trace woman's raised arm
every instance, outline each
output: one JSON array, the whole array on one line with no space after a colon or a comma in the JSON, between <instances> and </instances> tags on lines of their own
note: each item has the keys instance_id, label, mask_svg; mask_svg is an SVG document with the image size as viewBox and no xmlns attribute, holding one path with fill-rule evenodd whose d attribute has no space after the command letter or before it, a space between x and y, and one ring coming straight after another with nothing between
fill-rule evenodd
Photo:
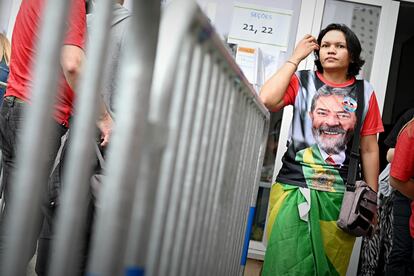
<instances>
[{"instance_id":1,"label":"woman's raised arm","mask_svg":"<svg viewBox=\"0 0 414 276\"><path fill-rule=\"evenodd\" d=\"M319 47L315 38L310 35L306 35L297 45L291 57L287 61L263 86L261 90L259 95L261 99L264 104L269 110L276 111L280 109L284 106L283 97L287 89L290 82L292 76L297 69L298 64L312 52L318 49Z\"/></svg>"}]
</instances>

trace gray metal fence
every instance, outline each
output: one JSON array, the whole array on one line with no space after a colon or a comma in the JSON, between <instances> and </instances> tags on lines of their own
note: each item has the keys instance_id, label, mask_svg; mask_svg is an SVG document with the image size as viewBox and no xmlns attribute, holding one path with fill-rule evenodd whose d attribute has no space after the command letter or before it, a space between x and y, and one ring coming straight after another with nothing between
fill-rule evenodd
<instances>
[{"instance_id":1,"label":"gray metal fence","mask_svg":"<svg viewBox=\"0 0 414 276\"><path fill-rule=\"evenodd\" d=\"M158 2L134 0L131 36L121 62L119 95L116 122L106 161L107 167L95 223L88 269L89 275L242 275L250 225L253 215L269 125L269 115L217 34L193 0L175 0L161 13ZM92 34L86 53L88 57L85 73L80 85L71 137L73 145L69 152L61 204L58 215L55 241L50 270L51 275L72 275L79 260L73 257L85 219L82 214L87 202L88 177L89 157L94 154L89 142L92 138L103 65L105 61L107 35L112 0L98 1L96 33ZM47 95L56 85L57 57L64 26L49 23L62 21L69 1L48 1L38 60L35 76L36 88L33 92L33 102L24 125L16 181L15 198L25 203L12 206L15 213L8 224L11 230L10 245L2 275L21 275L24 270L24 256L30 235L23 238L34 226L40 197L39 191L46 172L40 162L47 145L42 145L42 139L48 132L31 125L51 115L52 95Z\"/></svg>"}]
</instances>

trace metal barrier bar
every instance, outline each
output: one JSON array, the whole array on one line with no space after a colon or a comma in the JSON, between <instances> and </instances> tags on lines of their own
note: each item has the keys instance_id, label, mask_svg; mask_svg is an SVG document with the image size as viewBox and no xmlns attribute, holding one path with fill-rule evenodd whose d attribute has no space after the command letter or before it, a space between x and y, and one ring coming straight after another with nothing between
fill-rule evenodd
<instances>
[{"instance_id":1,"label":"metal barrier bar","mask_svg":"<svg viewBox=\"0 0 414 276\"><path fill-rule=\"evenodd\" d=\"M220 118L222 107L225 97L225 83L226 75L221 73L218 84L216 97L214 100L214 110L212 118L212 122L209 141L210 140L205 171L203 172L204 176L204 181L203 185L207 187L207 189L203 196L202 200L204 205L204 212L200 215L204 218L201 222L202 227L200 233L200 246L199 250L195 254L196 258L195 260L198 264L197 269L201 269L204 258L203 251L208 250L209 244L204 243L205 240L209 232L209 219L211 215L211 201L212 193L217 183L213 182L214 166L215 157L217 152L218 136Z\"/></svg>"},{"instance_id":2,"label":"metal barrier bar","mask_svg":"<svg viewBox=\"0 0 414 276\"><path fill-rule=\"evenodd\" d=\"M246 266L248 251L250 238L251 230L254 218L255 212L255 207L250 207L249 211L247 225L244 240L242 255L241 260L240 262L242 266Z\"/></svg>"},{"instance_id":3,"label":"metal barrier bar","mask_svg":"<svg viewBox=\"0 0 414 276\"><path fill-rule=\"evenodd\" d=\"M231 218L228 214L230 203L228 195L231 185L231 181L234 181L234 169L237 163L237 153L240 150L241 136L233 136L233 129L239 129L244 122L236 119L241 113L239 108L244 99L237 97L238 103L232 111L232 119L234 127L230 133L231 139L228 140L229 145L228 152L228 160L236 161L226 165L224 170L227 173L222 183L218 187L214 195L214 200L212 205L217 211L214 213L210 224L212 227L207 236L204 242L210 242L211 239L217 239L218 236L218 242L214 243L215 248L210 248L207 253L208 255L212 254L215 256L214 260L216 269L213 273L219 273L222 271L218 265L221 259L226 257L225 247L224 247L227 228L222 229L221 234L219 234L218 228L231 222ZM217 223L221 217L225 217L225 224ZM233 90L236 97L239 88ZM218 251L216 254L213 254L213 250Z\"/></svg>"},{"instance_id":4,"label":"metal barrier bar","mask_svg":"<svg viewBox=\"0 0 414 276\"><path fill-rule=\"evenodd\" d=\"M177 63L171 65L178 68L170 78L175 82L167 89L171 89L174 98L156 94L159 92L157 86L162 84L158 79L163 73L158 74L153 83L153 88L151 96L157 100L151 100L149 114L153 131L147 136L148 148L145 161L152 165L148 168L151 173L148 175L141 174L139 178L142 185L146 185L152 187L144 189L153 192L153 201L144 201L148 204L142 209L136 209L144 206L138 204L135 210L137 219L135 224L130 232L134 232L141 233L141 237L137 239L135 247L128 250L127 262L128 266L137 267L145 271L146 264L151 260L149 252L150 248L150 237L153 235L160 236L162 232L163 218L159 223L156 228L148 228L142 229L144 225L148 226L155 222L154 217L163 216L169 199L170 188L168 175L164 186L158 186L163 176L159 173L164 161L165 170L173 170L169 166L175 162L174 150L171 147L166 149L164 145L168 142L173 144L178 143L177 138L171 138L167 135L172 132L167 130L167 126L165 122L171 120L171 128L175 130L180 122L180 118L177 118L184 99L188 77L191 70L191 62L193 55L193 44L191 36L188 36L183 39L181 47L181 54ZM168 59L164 58L164 53L158 49L157 52L157 59L161 64L154 70L159 72L160 68L168 67ZM168 105L165 98L174 99L171 108ZM171 113L176 115L169 117L168 112L171 109ZM152 271L146 271L146 274L151 275ZM138 196L138 190L136 198L144 199ZM156 203L157 198L161 204ZM161 116L161 118L155 118L153 117ZM178 135L175 131L173 135ZM160 142L160 137L164 138ZM165 174L172 173L167 171ZM156 143L150 141L157 141Z\"/></svg>"},{"instance_id":5,"label":"metal barrier bar","mask_svg":"<svg viewBox=\"0 0 414 276\"><path fill-rule=\"evenodd\" d=\"M255 152L257 153L249 153L252 157L250 164L250 168L248 168L244 171L256 171L254 170L258 168L253 167L254 165L254 160L258 158L259 156L259 151ZM245 236L245 239L244 244L246 245L245 252L244 251L246 258L247 256L248 242L250 237L249 236L250 232L247 228L248 231ZM239 260L234 260L233 267L233 273L238 274L237 272L239 269ZM242 252L241 245L244 242L241 240L236 241L237 247L236 252ZM261 129L260 131L258 125L256 117L254 123L255 124L254 131L254 133L261 133ZM254 143L256 148L260 148L260 144L258 144L258 140L260 142L259 136L253 136L254 138ZM255 175L251 174L243 177L248 177L250 183L254 183ZM251 195L256 187L255 187L251 185L250 186L249 192L245 195ZM237 238L242 239L243 237L243 229L238 228L240 229L237 231L240 231ZM250 200L247 198L245 198L245 200ZM258 169L260 170L260 166Z\"/></svg>"},{"instance_id":6,"label":"metal barrier bar","mask_svg":"<svg viewBox=\"0 0 414 276\"><path fill-rule=\"evenodd\" d=\"M227 186L225 186L226 190L223 191L223 196L222 200L226 201L226 204L222 211L224 213L226 224L227 224L226 231L223 231L224 239L222 243L222 256L219 260L219 271L224 273L228 265L229 254L235 254L231 250L231 243L232 235L231 231L235 222L236 218L234 213L234 209L236 208L235 204L238 205L240 199L239 196L240 187L240 183L238 183L238 177L240 162L244 156L245 149L243 145L247 137L244 134L237 142L237 152L233 152L233 156L232 160L234 164L230 171L231 172L229 181ZM243 133L248 126L248 121L246 117L247 105L247 99L243 97L238 107L239 109L238 113L242 115L245 119L239 123L238 127ZM240 87L237 92L238 97L240 97ZM230 184L235 183L234 186Z\"/></svg>"},{"instance_id":7,"label":"metal barrier bar","mask_svg":"<svg viewBox=\"0 0 414 276\"><path fill-rule=\"evenodd\" d=\"M252 145L252 141L255 135L252 136L251 134L253 126L253 117L252 111L248 108L251 102L247 101L246 106L246 110L248 110L246 127L245 131L246 135L243 137L247 138L243 141L242 147L244 150L241 157L240 157L236 183L237 196L234 197L232 215L234 218L233 223L228 233L232 233L231 238L229 238L229 247L232 253L227 259L225 273L233 273L232 271L235 261L236 260L240 260L239 256L238 245L240 241L240 234L242 230L244 232L245 228L240 227L242 222L244 221L244 216L247 212L246 211L246 200L245 195L249 190L249 184L251 185L248 177L246 177L246 167L249 163L249 159L251 158L251 148L253 148L248 145Z\"/></svg>"},{"instance_id":8,"label":"metal barrier bar","mask_svg":"<svg viewBox=\"0 0 414 276\"><path fill-rule=\"evenodd\" d=\"M255 174L250 174L250 182L254 185L250 185L251 189L247 195L248 195L247 201L251 201L252 194L256 194L254 200L249 207L250 210L254 210L255 202L257 197L257 193L259 178L256 178L257 174L260 178L261 168L262 164L258 165L257 161L260 157L263 161L263 155L261 155L261 151L265 149L266 141L262 137L267 137L268 125L268 121L264 124L262 123L262 119L259 114L255 113L256 134L254 141L255 148L261 150L256 150L256 152L252 153L251 166L247 171L256 172L256 176ZM244 236L242 231L239 238L241 238L239 246L238 251L242 253L242 258L243 256L247 257L248 244L249 244L251 228L246 228L246 232ZM235 260L235 264L236 272L239 267L239 260ZM245 220L247 221L245 225L249 222L245 213ZM242 244L246 245L243 253ZM243 259L241 265L244 266ZM260 133L263 135L256 135Z\"/></svg>"},{"instance_id":9,"label":"metal barrier bar","mask_svg":"<svg viewBox=\"0 0 414 276\"><path fill-rule=\"evenodd\" d=\"M1 81L0 82L0 87L6 88L7 87L7 83L5 83Z\"/></svg>"},{"instance_id":10,"label":"metal barrier bar","mask_svg":"<svg viewBox=\"0 0 414 276\"><path fill-rule=\"evenodd\" d=\"M184 38L184 43L186 44L183 49L188 49L189 56L184 52L185 57L184 62L187 62L187 66L183 67L179 67L179 75L175 84L174 93L174 97L171 104L171 116L169 122L170 131L162 162L159 173L160 173L156 203L157 208L154 213L154 219L151 227L153 231L150 242L147 263L148 275L159 275L157 270L161 269L158 264L160 263L159 257L160 249L162 245L162 236L164 232L166 217L170 199L169 194L171 190L170 180L173 176L173 165L176 161L179 139L179 130L181 126L183 116L182 112L185 101L185 91L187 91L189 76L187 72L191 72L192 68L192 61L194 45L191 36Z\"/></svg>"},{"instance_id":11,"label":"metal barrier bar","mask_svg":"<svg viewBox=\"0 0 414 276\"><path fill-rule=\"evenodd\" d=\"M217 183L225 184L224 179L225 179L224 172L226 167L225 165L226 160L231 160L231 156L228 154L230 145L233 141L231 135L233 134L231 130L234 125L233 121L238 114L235 111L236 104L237 98L236 90L234 80L229 81L229 92L231 96L227 110L228 110L227 120L224 126L225 129L222 154L220 158L220 166L218 175L218 179ZM213 263L217 263L222 254L216 254L215 250L218 249L220 244L218 244L219 237L218 230L219 226L218 222L220 207L221 207L218 200L221 195L222 190L219 184L214 191L212 207L213 206L215 212L211 220L211 225L212 227L207 240L210 240L212 245L206 253L207 263L206 265L208 273L217 273L214 269L218 267Z\"/></svg>"},{"instance_id":12,"label":"metal barrier bar","mask_svg":"<svg viewBox=\"0 0 414 276\"><path fill-rule=\"evenodd\" d=\"M246 163L242 172L242 179L246 179L245 184L244 192L242 198L243 202L250 202L250 196L253 192L254 183L253 178L254 180L253 167L254 161L258 156L258 147L256 142L258 139L257 133L259 133L256 119L254 110L251 110L250 114L251 118L251 125L248 131L250 139L251 140L247 143L254 146L249 146L246 158L249 159ZM240 261L242 254L242 247L244 243L244 235L247 227L239 227L233 231L235 231L237 239L234 239L235 247L235 258L232 260L233 268L234 275L240 266ZM247 224L247 215L249 211L249 206L244 205L243 207L239 209L239 221L242 221L243 226ZM252 105L251 101L249 104Z\"/></svg>"},{"instance_id":13,"label":"metal barrier bar","mask_svg":"<svg viewBox=\"0 0 414 276\"><path fill-rule=\"evenodd\" d=\"M49 275L75 275L79 273L80 256L78 252L83 241L82 234L85 230L86 221L90 178L94 155L94 142L96 138L96 121L98 117L98 111L102 108L99 104L103 70L105 66L111 16L113 1L107 0L97 3L95 12L96 18L90 40L86 50L87 56L84 75L80 81L79 90L76 96L74 120L69 139L70 146L68 151L63 182L63 190L61 196L61 206L59 206L57 214L56 239L53 244L49 271Z\"/></svg>"},{"instance_id":14,"label":"metal barrier bar","mask_svg":"<svg viewBox=\"0 0 414 276\"><path fill-rule=\"evenodd\" d=\"M177 155L174 166L174 173L169 182L172 187L170 195L170 203L167 209L168 210L166 220L161 250L161 256L158 275L173 275L170 270L171 266L170 262L173 251L172 249L173 245L180 236L179 232L175 232L180 225L179 215L180 206L183 205L188 198L186 198L184 184L186 172L192 166L187 162L189 153L189 146L191 143L191 134L193 127L193 121L194 117L192 116L195 112L195 105L197 90L199 83L202 65L201 49L199 45L195 45L192 63L192 69L190 73L188 88L186 92L185 103L183 107L182 125L179 130L180 132L179 141L176 155ZM183 212L187 212L187 210L182 210Z\"/></svg>"},{"instance_id":15,"label":"metal barrier bar","mask_svg":"<svg viewBox=\"0 0 414 276\"><path fill-rule=\"evenodd\" d=\"M243 204L243 190L246 188L243 184L247 183L242 177L245 168L249 150L248 146L252 137L249 135L244 135L242 144L241 145L241 152L240 156L238 160L238 165L234 188L235 192L232 198L232 207L230 210L231 223L227 232L228 234L227 244L226 248L230 249L231 254L228 254L225 259L224 257L222 262L224 265L223 269L224 273L230 273L229 269L231 268L232 263L232 259L237 253L235 249L235 244L238 239L238 227L240 227L240 217ZM251 112L249 112L249 101L250 100L246 99L244 105L244 109L246 113L246 122L244 125L244 129L243 133L248 134L252 125L252 121Z\"/></svg>"},{"instance_id":16,"label":"metal barrier bar","mask_svg":"<svg viewBox=\"0 0 414 276\"><path fill-rule=\"evenodd\" d=\"M194 187L186 186L186 177L191 178L191 173L178 170L178 174L167 173L170 168L165 164L172 164L171 160L167 162L166 157L171 159L175 156L179 157L180 148L176 143L177 137L182 137L181 141L188 147L193 143L201 143L191 139L186 141L186 132L180 124L169 128L175 131L183 131L182 136L170 136L167 143L161 171L166 170L168 177L163 178L169 182L163 182L162 172L158 189L159 193L159 197L155 204L158 208L154 214L154 223L151 228L154 230L152 238L151 236L149 257L146 270L149 275L166 275L167 271L170 275L181 275L194 274L192 275L206 274L207 269L211 269L206 265L209 261L207 256L217 249L213 247L214 241L213 232L218 229L212 223L218 212L225 210L219 209L219 205L213 206L214 202L218 202L219 194L223 191L218 178L219 168L227 163L229 159L223 161L222 165L218 164L217 160L221 159L224 138L223 133L223 129L228 123L220 123L220 116L222 117L229 108L225 108L230 102L229 92L230 90L227 85L227 78L228 72L232 72L238 66L228 67L228 63L233 58L225 59L225 62L220 65L219 77L220 77L218 89L214 92L217 96L214 97L208 96L213 100L208 103L213 105L211 119L209 119L209 113L206 114L205 132L204 137L208 137L205 151L201 150L198 152L208 154L200 156L200 163L204 165L202 170L198 169L198 175L203 175L200 189L196 183ZM238 190L238 194L245 199L244 203L239 203L240 199L235 196L231 193L235 180L242 177L235 169L232 177L228 183L229 186L224 189L227 193L226 198L231 200L229 206L233 202L238 204L232 213L228 212L227 218L232 218L231 221L234 229L239 229L241 224L246 218L241 213L240 209L249 209L249 197L243 189L246 185L239 185ZM196 12L194 16L190 12L188 17L184 18L190 21L186 23L175 22L178 18L174 17L174 23L179 25L184 24L185 31L199 39L204 36L208 37L209 44L212 40L211 31L203 25L197 25L205 19ZM192 5L184 1L172 3L164 16L168 18L168 13L177 8L181 12L192 9L192 6L185 8L182 4ZM188 237L179 236L184 226L186 221L194 221L195 224L192 229L185 228L191 232L194 228L195 233ZM195 210L192 212L185 210L185 206L189 206L191 201L189 195L199 195ZM244 156L248 155L248 149L243 150L243 146L247 148L248 141L252 142L256 140L252 139L247 139L243 145L241 138L239 144L239 149L245 152ZM181 166L181 164L189 164L187 158L179 159L172 159L175 161L174 166ZM227 259L233 263L239 262L241 255L241 248L234 258ZM191 102L191 109L184 111L184 115L179 116L190 116L191 110L193 110L194 101L186 99ZM239 114L243 114L240 119L243 126L247 126L243 121L245 109L240 105ZM191 256L191 260L185 260L178 262L178 257L183 255ZM227 50L219 51L219 60L228 55ZM175 45L170 41L168 47L174 56ZM172 103L170 114L170 121L174 113L174 108L177 104ZM263 111L263 120L266 120L266 112L261 105L258 110ZM235 128L234 133L243 133L243 128ZM186 195L188 201L180 201L181 194ZM172 39L172 41L180 41L180 34L175 33L176 39ZM155 94L159 93L162 94L162 86L158 89L154 89ZM197 213L201 215L197 219L191 220L192 216ZM252 93L248 98L255 99L254 102L259 102ZM192 164L186 167L190 172L195 164ZM221 257L227 257L229 252L223 252ZM162 97L169 98L170 90ZM180 107L179 112L184 108L184 103L180 103ZM167 228L163 229L163 224L167 219ZM163 32L161 28L160 42L162 42ZM239 157L232 160L236 162L243 159ZM197 50L197 43L203 43L196 40L194 46ZM174 96L182 97L175 91L173 91ZM236 249L236 245L230 242L229 245ZM245 107L251 108L245 100ZM183 152L187 154L189 149L185 148ZM233 157L238 157L238 153L234 152ZM179 98L172 101L183 102ZM171 197L165 197L167 193L171 193ZM217 272L223 272L226 265L224 267ZM246 165L238 170L250 167ZM188 123L188 125L196 124L197 122ZM230 68L230 71L226 71L225 67ZM241 91L239 96L245 96ZM185 212L178 212L181 208ZM161 50L164 44L160 43ZM163 209L168 208L168 213ZM193 78L190 76L187 82ZM244 240L240 236L238 240ZM199 22L194 24L189 22ZM166 70L168 70L168 66L165 66ZM163 79L168 79L165 75ZM173 170L177 173L177 168ZM234 117L235 121L239 118ZM177 242L173 245L172 241ZM185 243L184 247L180 244ZM234 71L239 73L238 69ZM174 68L178 67L174 64ZM177 269L181 266L181 270Z\"/></svg>"},{"instance_id":17,"label":"metal barrier bar","mask_svg":"<svg viewBox=\"0 0 414 276\"><path fill-rule=\"evenodd\" d=\"M174 0L163 13L158 44L156 49L160 8L157 1L134 1L131 38L120 63L119 91L117 105L116 124L106 160L107 175L104 179L93 238L88 270L89 275L227 275L240 274L244 271L240 261L242 257L248 210L254 205L269 123L269 113L262 104L206 18L193 0ZM88 47L89 60L81 86L70 151L64 180L69 189L64 189L58 224L54 258L49 272L53 275L72 275L76 266L75 244L84 224L82 212L86 202L88 163L92 148L88 142L93 136L92 128L96 115L96 99L105 51L106 45L111 0L98 2L98 28ZM85 160L79 163L80 154ZM94 48L94 53L90 53L89 48Z\"/></svg>"},{"instance_id":18,"label":"metal barrier bar","mask_svg":"<svg viewBox=\"0 0 414 276\"><path fill-rule=\"evenodd\" d=\"M253 182L256 183L250 200L251 204L250 209L254 220L254 213L256 209L256 203L259 187L259 183L261 175L262 161L264 157L266 150L267 135L269 127L270 121L266 121L261 130L262 136L261 134L262 140L258 139L257 143L260 147L260 149L257 160L255 168L256 174L254 178ZM246 232L245 241L244 240L245 247L243 250L243 256L241 261L241 265L245 267L247 257L248 249L250 238L251 228L247 228ZM260 118L257 120L260 121ZM250 212L249 217L250 219Z\"/></svg>"},{"instance_id":19,"label":"metal barrier bar","mask_svg":"<svg viewBox=\"0 0 414 276\"><path fill-rule=\"evenodd\" d=\"M39 52L35 60L33 77L36 83L31 92L31 102L26 111L26 116L22 126L22 133L18 148L19 150L16 163L17 170L14 177L10 211L12 215L6 218L5 226L8 234L4 255L1 267L1 275L23 275L26 271L25 265L32 252L40 222L40 196L47 182L46 180L48 175L46 162L47 154L50 150L47 140L52 134L52 107L54 102L57 85L57 80L60 56L61 42L64 36L65 22L69 8L70 1L51 1L44 11L45 17L42 25L38 43ZM39 122L42 122L42 128L39 127Z\"/></svg>"},{"instance_id":20,"label":"metal barrier bar","mask_svg":"<svg viewBox=\"0 0 414 276\"><path fill-rule=\"evenodd\" d=\"M225 130L226 122L230 119L229 112L230 111L229 106L233 96L231 93L231 80L228 76L222 80L224 81L222 91L218 92L225 96L217 100L223 104L218 105L219 109L215 112L217 113L216 120L217 128L215 136L216 143L212 160L213 167L210 174L211 178L204 184L210 187L207 193L206 218L203 223L203 228L205 229L201 237L201 247L205 250L205 254L200 256L198 268L203 268L206 272L209 268L207 264L208 260L207 256L209 252L214 250L214 243L211 242L214 238L213 234L214 226L213 222L214 218L217 213L217 206L215 202L216 195L220 192L220 167L224 165L224 160L222 159L224 143L226 139L226 134ZM227 68L223 68L222 75L227 75Z\"/></svg>"},{"instance_id":21,"label":"metal barrier bar","mask_svg":"<svg viewBox=\"0 0 414 276\"><path fill-rule=\"evenodd\" d=\"M98 113L101 108L100 103L101 80L106 59L107 45L113 1L107 0L97 3L95 12L96 17L86 52L87 56L85 67L85 73L81 79L75 103L75 110L74 121L69 140L70 145L65 166L61 204L56 217L56 240L53 245L49 271L49 275L74 275L78 273L80 261L78 253L83 242L82 235L86 225L90 175L91 174L94 155L94 142L96 138L96 121L98 117Z\"/></svg>"},{"instance_id":22,"label":"metal barrier bar","mask_svg":"<svg viewBox=\"0 0 414 276\"><path fill-rule=\"evenodd\" d=\"M249 206L249 215L247 219L247 227L245 231L245 235L243 239L244 241L245 242L241 241L244 246L240 263L242 265L244 265L247 257L247 253L250 236L251 224L253 221L254 211L254 207ZM254 163L255 159L259 158L259 151L255 152L252 152L251 155L252 156L250 168L246 171L254 171L257 169ZM261 133L260 126L256 116L255 116L254 120L255 128L255 133ZM260 142L259 136L255 136L254 143L255 147L253 148L260 148L260 144L257 143ZM251 193L252 195L255 188L256 187L251 185L249 188L251 188L251 189L247 195L251 197ZM252 174L248 176L251 181L251 183L257 183L253 180L255 179L255 175ZM236 260L235 266L239 264ZM249 200L248 198L245 200Z\"/></svg>"},{"instance_id":23,"label":"metal barrier bar","mask_svg":"<svg viewBox=\"0 0 414 276\"><path fill-rule=\"evenodd\" d=\"M92 256L89 263L88 272L93 275L120 275L124 268L124 259L126 254L128 233L132 216L132 209L141 157L143 153L145 134L147 127L147 116L149 108L149 103L158 35L158 25L160 14L160 4L153 1L135 1L133 7L132 27L134 31L129 33L130 39L123 57L120 91L116 110L123 110L117 114L113 138L109 148L107 166L108 175L104 180L102 194L102 206L98 210L97 220L95 226L96 230L92 245Z\"/></svg>"},{"instance_id":24,"label":"metal barrier bar","mask_svg":"<svg viewBox=\"0 0 414 276\"><path fill-rule=\"evenodd\" d=\"M211 136L212 145L210 150L209 159L209 166L205 173L205 181L204 185L208 188L204 196L205 200L205 211L201 214L204 218L201 223L202 227L200 237L200 251L197 252L197 257L196 261L198 262L197 270L204 268L205 269L204 263L206 260L206 252L211 248L212 244L205 241L210 234L211 226L211 218L214 214L212 206L214 194L217 190L219 182L215 181L217 173L218 159L222 138L221 140L222 127L223 123L227 118L222 115L229 98L226 74L223 74L223 67L221 73L223 76L220 80L218 93L215 105L216 105L216 110L214 111L213 122L213 126Z\"/></svg>"},{"instance_id":25,"label":"metal barrier bar","mask_svg":"<svg viewBox=\"0 0 414 276\"><path fill-rule=\"evenodd\" d=\"M173 260L177 263L173 264L173 268L174 268L176 272L179 267L179 261L180 261L177 257ZM201 140L196 140L192 139L192 144L194 144L193 147L199 147L199 141ZM182 211L189 214L189 209L182 208ZM189 188L192 183L190 182L189 182L187 184ZM201 122L196 121L195 124L201 124ZM184 233L181 234L182 238L183 240L184 238ZM179 248L176 244L175 247L176 249L180 249ZM191 166L189 162L189 164L188 163L190 169ZM178 253L181 255L181 252L175 252ZM183 225L183 229L185 226L186 225Z\"/></svg>"},{"instance_id":26,"label":"metal barrier bar","mask_svg":"<svg viewBox=\"0 0 414 276\"><path fill-rule=\"evenodd\" d=\"M200 135L197 164L194 169L193 183L194 187L188 223L187 224L190 230L185 238L183 252L181 256L181 261L178 273L180 275L187 275L188 271L188 264L192 257L191 251L191 247L193 243L195 234L197 231L197 218L200 213L200 200L202 196L202 171L205 165L206 159L207 144L206 142L209 125L209 120L211 112L211 105L208 104L210 98L214 96L215 88L211 89L217 81L217 66L213 65L213 57L208 49L205 49L206 53L204 57L204 72L200 86L200 95L197 108L198 112L196 116L198 116L200 122L195 130L196 135Z\"/></svg>"},{"instance_id":27,"label":"metal barrier bar","mask_svg":"<svg viewBox=\"0 0 414 276\"><path fill-rule=\"evenodd\" d=\"M200 72L200 83L194 83L195 87L192 89L197 90L199 84L201 90L197 92L197 97L195 105L195 114L194 118L191 142L189 149L189 154L184 182L184 189L179 213L180 215L177 227L177 235L171 257L171 268L169 271L170 275L181 275L180 270L182 265L181 263L184 252L186 237L190 233L194 232L194 224L190 225L190 218L192 214L191 210L196 202L193 199L196 194L196 188L198 188L195 183L198 166L200 159L200 148L203 135L205 112L209 98L207 98L211 71L211 65L210 61L211 57L206 51L202 45L200 45L202 58L202 69Z\"/></svg>"},{"instance_id":28,"label":"metal barrier bar","mask_svg":"<svg viewBox=\"0 0 414 276\"><path fill-rule=\"evenodd\" d=\"M239 238L238 235L241 223L243 221L241 217L241 213L244 213L245 203L243 196L247 189L246 185L251 185L249 179L243 176L245 169L247 159L250 158L249 149L246 145L250 145L251 136L247 134L251 131L252 123L251 111L249 110L250 100L248 100L243 102L242 110L246 110L247 112L246 116L245 131L246 134L242 142L242 148L244 149L238 157L239 158L238 163L239 165L235 172L235 182L237 183L235 189L235 195L233 198L233 208L229 210L229 215L232 219L232 224L230 224L228 234L228 244L226 247L230 248L232 253L228 259L222 262L226 267L225 271L229 271L231 265L234 261L234 258L238 258L238 253L235 249L235 245ZM243 88L239 93L243 94L244 90Z\"/></svg>"},{"instance_id":29,"label":"metal barrier bar","mask_svg":"<svg viewBox=\"0 0 414 276\"><path fill-rule=\"evenodd\" d=\"M248 150L246 158L248 159L246 163L242 172L242 179L246 179L245 185L244 192L242 196L244 202L249 202L250 196L252 193L254 185L253 179L254 179L253 169L252 165L257 157L258 148L256 142L258 137L257 133L259 133L254 110L250 108L251 124L247 133L250 137ZM244 234L246 230L246 227L241 227L239 226L235 231L237 239L233 241L235 242L235 246L236 258L232 259L233 269L233 273L236 273L237 268L240 267L240 261L242 253L242 246L244 243ZM243 222L242 225L245 226L247 223L247 216L250 206L244 204L243 208L239 208L239 220ZM252 102L249 102L249 105L252 105Z\"/></svg>"},{"instance_id":30,"label":"metal barrier bar","mask_svg":"<svg viewBox=\"0 0 414 276\"><path fill-rule=\"evenodd\" d=\"M183 258L183 272L186 276L188 271L191 267L191 263L195 260L199 250L198 246L202 228L202 222L205 211L205 196L208 185L206 185L205 176L209 162L208 163L209 158L208 157L211 151L211 137L213 117L216 109L215 100L218 94L218 87L221 76L219 69L221 67L216 63L217 57L213 54L210 55L213 63L213 69L210 87L208 91L208 97L209 101L206 105L206 114L204 132L203 138L201 142L201 151L200 155L202 161L197 169L197 181L196 179L197 186L200 186L200 193L197 199L198 205L196 210L194 210L195 215L195 226L192 236L187 245L185 254L186 258ZM191 276L192 272L189 273Z\"/></svg>"}]
</instances>

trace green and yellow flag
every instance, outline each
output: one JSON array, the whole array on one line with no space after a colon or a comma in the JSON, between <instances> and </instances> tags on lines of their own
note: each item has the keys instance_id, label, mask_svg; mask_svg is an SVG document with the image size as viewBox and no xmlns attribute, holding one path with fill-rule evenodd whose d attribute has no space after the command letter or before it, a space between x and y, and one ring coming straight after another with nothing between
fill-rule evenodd
<instances>
[{"instance_id":1,"label":"green and yellow flag","mask_svg":"<svg viewBox=\"0 0 414 276\"><path fill-rule=\"evenodd\" d=\"M343 193L310 190L310 202L311 206L307 222L299 217L298 205L307 201L297 186L276 183L272 186L270 198L270 206L267 232L269 236L262 275L274 276L281 275L345 275L354 244L355 238L339 229L335 224L339 214Z\"/></svg>"}]
</instances>

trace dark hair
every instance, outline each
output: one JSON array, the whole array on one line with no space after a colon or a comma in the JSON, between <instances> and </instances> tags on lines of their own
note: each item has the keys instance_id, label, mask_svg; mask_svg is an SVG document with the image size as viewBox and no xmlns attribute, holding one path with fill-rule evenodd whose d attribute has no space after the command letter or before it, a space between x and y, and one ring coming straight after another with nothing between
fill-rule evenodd
<instances>
[{"instance_id":1,"label":"dark hair","mask_svg":"<svg viewBox=\"0 0 414 276\"><path fill-rule=\"evenodd\" d=\"M321 30L318 36L317 41L320 46L323 37L330 31L334 30L341 31L345 36L347 47L350 57L350 63L348 69L348 73L347 71L348 76L356 76L365 62L360 56L361 52L361 46L360 42L358 38L355 34L350 28L343 24L338 24L334 23L328 25L325 29ZM319 50L315 50L316 60L315 58L315 63L317 70L321 73L323 72L323 68L321 63L319 59Z\"/></svg>"}]
</instances>

